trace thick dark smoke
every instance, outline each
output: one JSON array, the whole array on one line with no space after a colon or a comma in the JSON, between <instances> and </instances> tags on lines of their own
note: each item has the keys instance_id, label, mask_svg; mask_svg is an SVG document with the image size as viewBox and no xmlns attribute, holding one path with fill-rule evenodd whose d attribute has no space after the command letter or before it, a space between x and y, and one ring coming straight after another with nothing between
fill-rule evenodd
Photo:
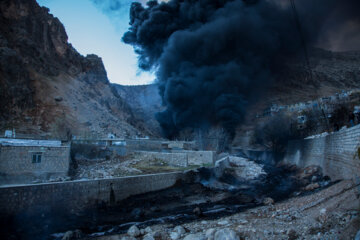
<instances>
[{"instance_id":1,"label":"thick dark smoke","mask_svg":"<svg viewBox=\"0 0 360 240\"><path fill-rule=\"evenodd\" d=\"M193 128L212 125L222 125L232 136L235 128L243 119L248 105L259 91L267 87L276 77L278 71L287 58L303 53L303 46L291 7L288 1L252 0L171 0L167 2L148 1L146 7L139 3L133 3L130 12L130 30L123 35L123 42L133 45L139 57L139 68L146 70L155 70L160 92L167 110L156 115L167 137L175 137L180 130L188 127ZM303 0L296 2L302 26L303 37L308 45L315 45L328 34L350 22L357 27L359 22L359 1L351 0Z\"/></svg>"}]
</instances>

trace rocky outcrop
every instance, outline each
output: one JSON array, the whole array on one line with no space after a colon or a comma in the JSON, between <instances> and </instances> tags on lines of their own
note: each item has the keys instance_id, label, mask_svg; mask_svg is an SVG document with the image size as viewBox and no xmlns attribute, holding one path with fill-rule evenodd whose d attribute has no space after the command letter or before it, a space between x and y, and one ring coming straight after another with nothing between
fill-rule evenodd
<instances>
[{"instance_id":1,"label":"rocky outcrop","mask_svg":"<svg viewBox=\"0 0 360 240\"><path fill-rule=\"evenodd\" d=\"M133 112L136 117L140 119L146 119L146 126L153 135L161 136L161 131L160 126L158 122L155 117L156 113L163 111L165 108L162 104L161 97L159 93L158 86L155 84L144 85L134 86L126 86L115 84L113 84L118 93L121 97L127 101Z\"/></svg>"},{"instance_id":2,"label":"rocky outcrop","mask_svg":"<svg viewBox=\"0 0 360 240\"><path fill-rule=\"evenodd\" d=\"M136 118L128 105L118 94L114 87L110 84L101 58L95 55L82 56L67 42L68 38L64 27L58 19L49 13L49 9L39 6L35 0L5 0L0 2L0 99L1 103L0 114L0 130L15 128L18 133L30 133L34 135L42 134L49 137L67 137L71 135L94 135L100 137L113 133L120 137L150 135L146 131L142 121Z\"/></svg>"},{"instance_id":3,"label":"rocky outcrop","mask_svg":"<svg viewBox=\"0 0 360 240\"><path fill-rule=\"evenodd\" d=\"M224 158L217 161L216 161L214 170L216 178L220 178L225 174L226 174L230 171L231 171L233 175L240 179L245 180L253 180L261 176L262 175L266 175L265 171L263 170L263 166L252 161L251 160L239 157L231 156L229 156Z\"/></svg>"}]
</instances>

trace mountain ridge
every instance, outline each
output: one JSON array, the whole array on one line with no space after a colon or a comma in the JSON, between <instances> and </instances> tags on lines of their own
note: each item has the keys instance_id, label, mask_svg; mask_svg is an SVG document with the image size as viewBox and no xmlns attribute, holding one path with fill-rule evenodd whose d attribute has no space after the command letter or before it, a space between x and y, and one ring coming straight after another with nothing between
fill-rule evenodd
<instances>
[{"instance_id":1,"label":"mountain ridge","mask_svg":"<svg viewBox=\"0 0 360 240\"><path fill-rule=\"evenodd\" d=\"M58 19L49 13L49 9L39 6L35 0L5 0L0 3L0 97L1 104L0 123L0 131L14 128L19 132L40 136L65 138L69 135L79 136L84 135L96 137L105 136L109 133L115 134L119 137L129 137L140 136L148 134L144 128L141 120L135 118L129 106L118 94L115 88L110 84L101 58L93 54L84 57L77 52L68 41L67 35L64 27Z\"/></svg>"}]
</instances>

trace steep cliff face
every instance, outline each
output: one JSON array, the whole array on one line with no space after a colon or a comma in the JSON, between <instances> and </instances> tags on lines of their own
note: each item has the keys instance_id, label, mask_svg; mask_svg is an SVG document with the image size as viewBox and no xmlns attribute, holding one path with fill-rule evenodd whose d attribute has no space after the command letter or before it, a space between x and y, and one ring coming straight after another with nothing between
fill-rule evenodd
<instances>
[{"instance_id":1,"label":"steep cliff face","mask_svg":"<svg viewBox=\"0 0 360 240\"><path fill-rule=\"evenodd\" d=\"M137 119L146 119L145 125L151 134L155 136L161 136L161 131L160 126L158 122L155 117L156 113L163 111L165 109L163 105L162 107L162 102L158 87L156 84L145 85L133 86L125 86L116 84L112 84L116 89L118 93L123 99L127 99L132 111Z\"/></svg>"},{"instance_id":2,"label":"steep cliff face","mask_svg":"<svg viewBox=\"0 0 360 240\"><path fill-rule=\"evenodd\" d=\"M135 118L129 106L118 94L116 90L109 82L102 60L95 55L81 56L67 41L67 34L61 22L49 13L49 9L39 6L35 0L2 0L0 5L0 130L14 128L21 132L29 134L40 134L51 137L65 137L70 134L79 135L92 135L103 136L109 133L115 133L120 137L140 135L148 135L141 120Z\"/></svg>"}]
</instances>

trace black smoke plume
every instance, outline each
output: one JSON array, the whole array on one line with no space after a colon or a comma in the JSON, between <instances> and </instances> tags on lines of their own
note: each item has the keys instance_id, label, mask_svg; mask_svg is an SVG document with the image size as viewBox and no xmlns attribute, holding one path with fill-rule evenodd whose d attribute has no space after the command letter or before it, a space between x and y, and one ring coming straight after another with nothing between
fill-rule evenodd
<instances>
[{"instance_id":1,"label":"black smoke plume","mask_svg":"<svg viewBox=\"0 0 360 240\"><path fill-rule=\"evenodd\" d=\"M132 3L130 11L130 27L123 37L124 42L132 45L139 56L139 67L144 70L155 70L160 93L167 110L158 114L157 118L166 136L170 138L176 136L180 130L188 127L193 128L220 124L233 136L235 127L243 120L247 108L259 91L264 89L275 80L278 72L288 57L296 56L303 53L303 46L299 32L302 32L302 37L308 45L319 45L319 41L351 21L359 27L359 1L351 0L309 0L295 1L302 29L297 27L294 15L289 1L261 0L171 0L167 2L148 1L145 7L140 3Z\"/></svg>"}]
</instances>

